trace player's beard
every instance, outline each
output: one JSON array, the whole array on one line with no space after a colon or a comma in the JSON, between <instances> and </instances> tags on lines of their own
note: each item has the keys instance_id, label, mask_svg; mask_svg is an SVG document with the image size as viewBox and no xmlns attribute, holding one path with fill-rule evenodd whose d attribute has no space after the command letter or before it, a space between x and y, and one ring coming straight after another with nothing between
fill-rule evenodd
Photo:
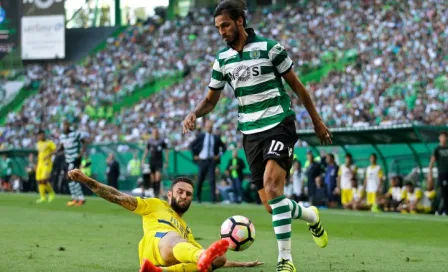
<instances>
[{"instance_id":1,"label":"player's beard","mask_svg":"<svg viewBox=\"0 0 448 272\"><path fill-rule=\"evenodd\" d=\"M227 40L227 42L228 46L232 47L237 44L237 43L239 39L239 31L237 27L236 26L233 32L231 37L228 37L231 39Z\"/></svg>"},{"instance_id":2,"label":"player's beard","mask_svg":"<svg viewBox=\"0 0 448 272\"><path fill-rule=\"evenodd\" d=\"M172 197L171 200L170 206L171 206L173 210L179 214L183 214L184 213L188 210L191 203L192 202L187 203L189 202L185 201L186 205L182 206L180 205L174 197Z\"/></svg>"}]
</instances>

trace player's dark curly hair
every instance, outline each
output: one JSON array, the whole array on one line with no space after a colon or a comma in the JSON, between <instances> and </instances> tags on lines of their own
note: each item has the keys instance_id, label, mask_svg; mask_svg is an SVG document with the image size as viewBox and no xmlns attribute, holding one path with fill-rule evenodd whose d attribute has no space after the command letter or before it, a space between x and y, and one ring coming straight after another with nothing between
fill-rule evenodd
<instances>
[{"instance_id":1,"label":"player's dark curly hair","mask_svg":"<svg viewBox=\"0 0 448 272\"><path fill-rule=\"evenodd\" d=\"M246 19L247 6L245 1L243 0L224 0L219 3L219 4L215 10L213 17L215 18L220 15L225 14L226 14L234 21L238 20L239 16L243 18L243 26L245 27L247 26Z\"/></svg>"},{"instance_id":2,"label":"player's dark curly hair","mask_svg":"<svg viewBox=\"0 0 448 272\"><path fill-rule=\"evenodd\" d=\"M181 177L177 177L173 179L171 184L171 188L172 190L175 185L176 184L180 182L184 182L190 184L194 189L194 184L193 180L185 176L179 176Z\"/></svg>"}]
</instances>

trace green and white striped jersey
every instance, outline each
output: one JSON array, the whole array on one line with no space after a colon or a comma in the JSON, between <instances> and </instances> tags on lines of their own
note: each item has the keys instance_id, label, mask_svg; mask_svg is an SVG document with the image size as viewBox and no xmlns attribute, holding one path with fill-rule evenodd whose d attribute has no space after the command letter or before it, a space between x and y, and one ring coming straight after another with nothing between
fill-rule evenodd
<instances>
[{"instance_id":1,"label":"green and white striped jersey","mask_svg":"<svg viewBox=\"0 0 448 272\"><path fill-rule=\"evenodd\" d=\"M226 48L220 51L214 63L211 81L208 87L213 90L222 90L226 82L233 87L235 96L238 101L238 129L245 134L253 134L268 130L276 126L288 116L294 115L291 105L291 100L284 87L282 80L282 75L288 72L292 69L293 63L287 54L283 46L272 40L261 37L255 34L253 29L246 29L249 35L246 44L240 53L232 48Z\"/></svg>"},{"instance_id":2,"label":"green and white striped jersey","mask_svg":"<svg viewBox=\"0 0 448 272\"><path fill-rule=\"evenodd\" d=\"M62 133L60 136L60 141L62 144L64 148L65 159L66 163L71 163L78 159L80 155L80 152L83 139L82 134L76 131L71 131L68 133Z\"/></svg>"}]
</instances>

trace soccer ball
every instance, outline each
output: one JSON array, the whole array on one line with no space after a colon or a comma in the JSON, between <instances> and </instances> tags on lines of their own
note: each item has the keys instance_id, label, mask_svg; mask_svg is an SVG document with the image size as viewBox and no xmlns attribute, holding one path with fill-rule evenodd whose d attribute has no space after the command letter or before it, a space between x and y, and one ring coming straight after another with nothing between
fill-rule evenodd
<instances>
[{"instance_id":1,"label":"soccer ball","mask_svg":"<svg viewBox=\"0 0 448 272\"><path fill-rule=\"evenodd\" d=\"M237 215L229 218L224 221L221 227L220 236L221 234L221 239L226 239L229 243L229 249L233 251L242 251L247 249L254 242L255 236L255 229L253 223L247 218L243 216Z\"/></svg>"}]
</instances>

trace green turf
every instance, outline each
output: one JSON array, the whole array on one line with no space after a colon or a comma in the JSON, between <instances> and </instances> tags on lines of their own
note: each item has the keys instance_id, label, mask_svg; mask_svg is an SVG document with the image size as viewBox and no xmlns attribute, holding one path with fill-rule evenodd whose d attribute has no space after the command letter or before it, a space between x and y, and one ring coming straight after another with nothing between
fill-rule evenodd
<instances>
[{"instance_id":1,"label":"green turf","mask_svg":"<svg viewBox=\"0 0 448 272\"><path fill-rule=\"evenodd\" d=\"M138 259L137 246L142 234L141 220L138 216L119 207L98 198L88 198L87 205L82 207L64 207L68 197L60 197L52 204L35 204L36 195L26 195L0 194L0 271L121 271L138 271ZM298 271L442 271L446 264L448 240L448 219L433 216L365 213L336 211L322 211L321 215L324 225L328 231L330 241L327 248L321 249L314 244L305 224L300 221L293 222L293 256ZM255 224L257 235L254 245L245 252L230 252L227 258L235 260L263 260L266 265L250 269L229 269L221 271L275 271L277 248L271 225L271 219L261 206L243 205L239 206L231 205L226 206L198 205L193 204L191 210L186 214L186 219L200 243L206 246L218 237L220 224L229 216L239 214L249 217Z\"/></svg>"}]
</instances>

